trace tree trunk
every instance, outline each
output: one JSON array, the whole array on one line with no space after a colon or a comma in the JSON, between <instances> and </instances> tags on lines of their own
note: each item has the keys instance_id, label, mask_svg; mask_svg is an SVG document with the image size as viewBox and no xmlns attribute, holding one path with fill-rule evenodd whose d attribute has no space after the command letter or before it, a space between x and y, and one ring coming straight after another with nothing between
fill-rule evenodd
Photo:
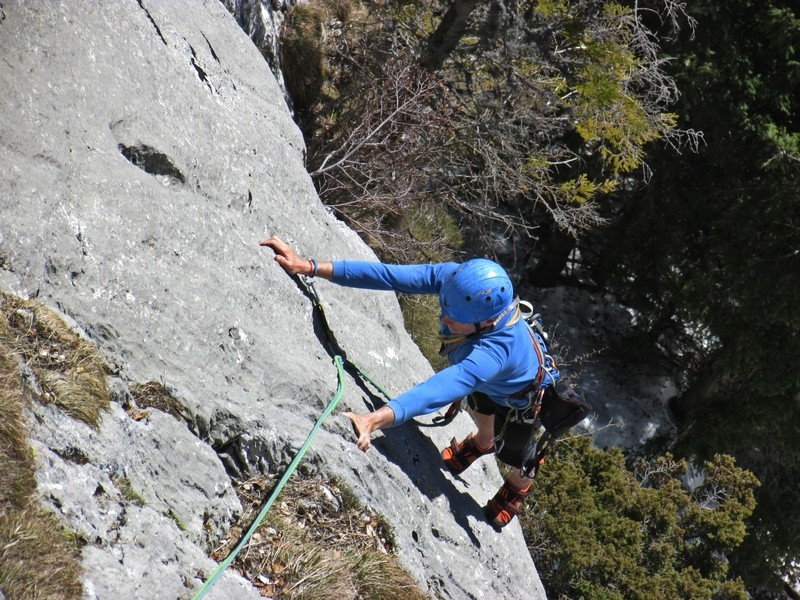
<instances>
[{"instance_id":1,"label":"tree trunk","mask_svg":"<svg viewBox=\"0 0 800 600\"><path fill-rule=\"evenodd\" d=\"M723 377L716 365L716 361L711 357L706 361L704 366L685 392L671 400L669 407L672 412L673 416L678 422L682 426L686 424L686 420L692 407L697 407L707 402L706 398L718 390Z\"/></svg>"},{"instance_id":2,"label":"tree trunk","mask_svg":"<svg viewBox=\"0 0 800 600\"><path fill-rule=\"evenodd\" d=\"M420 62L423 67L432 72L439 70L447 57L456 47L466 28L469 17L479 0L454 0L440 22L437 28L429 38L427 52L422 57Z\"/></svg>"},{"instance_id":3,"label":"tree trunk","mask_svg":"<svg viewBox=\"0 0 800 600\"><path fill-rule=\"evenodd\" d=\"M547 239L543 255L531 273L529 283L538 287L552 287L558 284L570 254L575 247L576 242L574 238L555 229Z\"/></svg>"}]
</instances>

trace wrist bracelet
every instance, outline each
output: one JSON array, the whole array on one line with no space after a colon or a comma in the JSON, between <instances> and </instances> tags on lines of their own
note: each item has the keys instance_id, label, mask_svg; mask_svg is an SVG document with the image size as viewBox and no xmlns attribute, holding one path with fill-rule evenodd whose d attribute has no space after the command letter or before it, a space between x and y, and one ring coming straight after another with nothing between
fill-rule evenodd
<instances>
[{"instance_id":1,"label":"wrist bracelet","mask_svg":"<svg viewBox=\"0 0 800 600\"><path fill-rule=\"evenodd\" d=\"M312 267L312 271L310 275L308 276L312 277L316 277L318 273L318 264L316 260L314 259L309 259L310 264L311 263Z\"/></svg>"}]
</instances>

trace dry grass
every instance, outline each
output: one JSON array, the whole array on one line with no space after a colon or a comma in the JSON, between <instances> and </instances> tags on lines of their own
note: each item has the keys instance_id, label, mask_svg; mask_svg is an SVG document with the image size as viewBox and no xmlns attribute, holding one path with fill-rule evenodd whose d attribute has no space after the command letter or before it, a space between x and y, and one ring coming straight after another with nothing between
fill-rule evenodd
<instances>
[{"instance_id":1,"label":"dry grass","mask_svg":"<svg viewBox=\"0 0 800 600\"><path fill-rule=\"evenodd\" d=\"M23 416L25 398L17 370L17 364L13 355L0 344L0 466L0 514L4 514L10 510L22 508L35 489L36 483L33 475L34 465L33 455L27 440L27 429Z\"/></svg>"},{"instance_id":2,"label":"dry grass","mask_svg":"<svg viewBox=\"0 0 800 600\"><path fill-rule=\"evenodd\" d=\"M106 380L106 367L93 345L74 332L59 316L39 302L26 300L0 290L0 343L10 352L22 358L35 375L42 390L40 400L52 402L60 407L72 417L97 427L102 411L109 406L109 393Z\"/></svg>"},{"instance_id":3,"label":"dry grass","mask_svg":"<svg viewBox=\"0 0 800 600\"><path fill-rule=\"evenodd\" d=\"M163 383L156 381L150 381L143 384L137 383L130 386L131 393L139 409L154 408L171 415L178 420L190 420L191 416L184 405L175 397Z\"/></svg>"},{"instance_id":4,"label":"dry grass","mask_svg":"<svg viewBox=\"0 0 800 600\"><path fill-rule=\"evenodd\" d=\"M390 528L383 520L360 504L341 482L316 479L295 479L289 481L261 526L238 556L232 566L259 589L262 595L279 600L424 600L425 596L408 573L402 568L393 552L394 541ZM268 497L275 482L273 479L257 478L240 483L236 488L245 510L238 526L232 530L229 538L213 555L218 561L225 558L248 528Z\"/></svg>"},{"instance_id":5,"label":"dry grass","mask_svg":"<svg viewBox=\"0 0 800 600\"><path fill-rule=\"evenodd\" d=\"M15 314L19 317L33 315L32 309L25 310L26 304L0 292L2 303L0 307L0 585L7 599L76 599L82 596L81 570L78 550L56 518L37 504L33 496L36 488L34 473L35 461L28 440L28 430L24 416L27 399L20 375L20 367L24 361L30 365L29 357L19 352L22 347L55 348L53 341L37 341L19 334L9 322L9 314ZM15 317L11 315L11 322L15 323Z\"/></svg>"},{"instance_id":6,"label":"dry grass","mask_svg":"<svg viewBox=\"0 0 800 600\"><path fill-rule=\"evenodd\" d=\"M80 579L81 571L78 548L73 544L69 535L54 516L34 503L20 511L13 511L0 515L0 588L9 600L45 599L50 600L74 600L83 596L83 586Z\"/></svg>"}]
</instances>

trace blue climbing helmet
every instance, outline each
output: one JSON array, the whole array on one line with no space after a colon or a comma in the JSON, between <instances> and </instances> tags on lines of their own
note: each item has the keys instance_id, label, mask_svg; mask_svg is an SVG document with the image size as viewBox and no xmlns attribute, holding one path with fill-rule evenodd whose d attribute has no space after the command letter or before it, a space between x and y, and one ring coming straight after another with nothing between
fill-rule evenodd
<instances>
[{"instance_id":1,"label":"blue climbing helmet","mask_svg":"<svg viewBox=\"0 0 800 600\"><path fill-rule=\"evenodd\" d=\"M442 311L445 316L462 323L477 323L494 318L502 313L514 299L513 286L505 270L495 262L485 259L473 259L459 265L446 276L439 293L439 298Z\"/></svg>"}]
</instances>

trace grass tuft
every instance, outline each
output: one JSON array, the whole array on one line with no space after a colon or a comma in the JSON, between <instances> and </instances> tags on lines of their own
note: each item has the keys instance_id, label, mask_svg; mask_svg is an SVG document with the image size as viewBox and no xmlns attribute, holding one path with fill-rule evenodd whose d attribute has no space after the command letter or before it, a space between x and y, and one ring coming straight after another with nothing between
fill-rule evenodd
<instances>
[{"instance_id":1,"label":"grass tuft","mask_svg":"<svg viewBox=\"0 0 800 600\"><path fill-rule=\"evenodd\" d=\"M142 496L134 489L129 479L124 476L113 476L112 480L114 484L118 489L125 501L140 507L146 506L146 502Z\"/></svg>"},{"instance_id":2,"label":"grass tuft","mask_svg":"<svg viewBox=\"0 0 800 600\"><path fill-rule=\"evenodd\" d=\"M63 409L67 414L96 428L103 410L109 406L109 393L106 378L106 367L94 346L75 332L55 313L39 302L24 299L0 290L0 344L10 352L20 357L36 376L42 390L40 400L52 402Z\"/></svg>"},{"instance_id":3,"label":"grass tuft","mask_svg":"<svg viewBox=\"0 0 800 600\"><path fill-rule=\"evenodd\" d=\"M264 522L233 563L233 567L256 586L262 595L289 600L424 600L425 596L410 575L403 569L394 553L395 542L392 530L384 519L362 505L350 489L339 480L303 479L289 480ZM221 561L229 554L271 493L277 479L260 477L239 483L236 488L244 509L240 523L231 530L229 538L211 556Z\"/></svg>"},{"instance_id":4,"label":"grass tuft","mask_svg":"<svg viewBox=\"0 0 800 600\"><path fill-rule=\"evenodd\" d=\"M24 419L25 398L17 370L17 364L13 355L0 344L0 466L0 515L12 509L20 510L37 487L33 474L34 468L34 458L27 440L27 428Z\"/></svg>"},{"instance_id":5,"label":"grass tuft","mask_svg":"<svg viewBox=\"0 0 800 600\"><path fill-rule=\"evenodd\" d=\"M79 552L72 535L63 528L54 515L37 505L33 497L36 488L34 455L28 441L28 429L24 416L27 399L19 372L20 358L7 344L9 340L15 341L6 319L0 319L0 589L7 598L31 599L40 598L71 600L81 598L83 592ZM0 308L8 308L4 301Z\"/></svg>"},{"instance_id":6,"label":"grass tuft","mask_svg":"<svg viewBox=\"0 0 800 600\"><path fill-rule=\"evenodd\" d=\"M139 409L154 408L171 415L179 420L190 420L190 416L186 408L170 391L163 383L156 381L150 381L143 384L137 383L130 386L130 391Z\"/></svg>"},{"instance_id":7,"label":"grass tuft","mask_svg":"<svg viewBox=\"0 0 800 600\"><path fill-rule=\"evenodd\" d=\"M9 512L0 515L0 587L6 598L23 599L73 600L83 597L83 587L80 579L82 570L80 565L78 548L53 514L32 503L22 510Z\"/></svg>"}]
</instances>

